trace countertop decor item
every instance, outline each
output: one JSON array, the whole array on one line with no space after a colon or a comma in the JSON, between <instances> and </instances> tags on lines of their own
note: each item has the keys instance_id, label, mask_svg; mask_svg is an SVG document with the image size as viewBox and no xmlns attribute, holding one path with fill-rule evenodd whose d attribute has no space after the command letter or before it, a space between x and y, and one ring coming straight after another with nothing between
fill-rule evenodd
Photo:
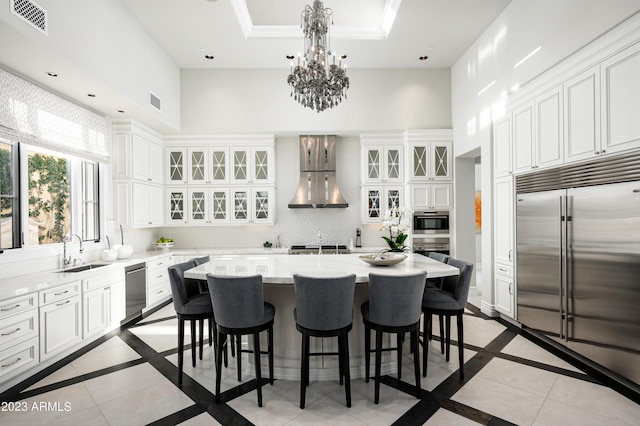
<instances>
[{"instance_id":1,"label":"countertop decor item","mask_svg":"<svg viewBox=\"0 0 640 426\"><path fill-rule=\"evenodd\" d=\"M371 265L378 266L385 266L394 265L399 263L405 260L407 256L403 254L386 252L388 253L362 255L358 257L363 261Z\"/></svg>"},{"instance_id":2,"label":"countertop decor item","mask_svg":"<svg viewBox=\"0 0 640 426\"><path fill-rule=\"evenodd\" d=\"M108 244L108 249L103 250L101 253L101 258L106 261L112 261L117 259L118 255L118 250L114 248L112 249L111 247L110 240L108 236L104 236L107 240Z\"/></svg>"},{"instance_id":3,"label":"countertop decor item","mask_svg":"<svg viewBox=\"0 0 640 426\"><path fill-rule=\"evenodd\" d=\"M123 230L122 225L120 225L121 239L121 244L119 245L114 245L114 248L118 250L118 259L124 259L128 258L132 255L133 251L133 246L124 244Z\"/></svg>"},{"instance_id":4,"label":"countertop decor item","mask_svg":"<svg viewBox=\"0 0 640 426\"><path fill-rule=\"evenodd\" d=\"M388 231L389 236L381 236L387 243L391 251L396 252L402 252L407 248L404 244L408 236L405 232L411 227L411 217L412 213L410 209L394 206L386 212L385 217L382 223L381 231Z\"/></svg>"}]
</instances>

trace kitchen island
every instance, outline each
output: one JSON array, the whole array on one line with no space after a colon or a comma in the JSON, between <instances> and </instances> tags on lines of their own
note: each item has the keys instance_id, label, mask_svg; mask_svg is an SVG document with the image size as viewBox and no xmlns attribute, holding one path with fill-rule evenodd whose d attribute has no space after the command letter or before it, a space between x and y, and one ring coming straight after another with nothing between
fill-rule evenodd
<instances>
[{"instance_id":1,"label":"kitchen island","mask_svg":"<svg viewBox=\"0 0 640 426\"><path fill-rule=\"evenodd\" d=\"M198 266L185 272L185 278L205 280L208 273L219 275L246 275L261 274L263 279L265 301L272 303L276 309L274 328L274 370L275 378L292 380L298 380L300 376L301 335L296 329L293 317L293 310L295 306L295 295L293 287L293 275L297 274L320 277L327 277L351 274L356 274L356 290L354 300L353 328L349 335L350 366L352 378L364 378L364 328L360 311L360 305L368 300L368 273L377 273L391 275L400 275L426 271L429 278L458 275L458 269L419 254L407 253L407 259L400 263L392 266L372 266L359 259L360 254L301 255L222 255L212 256L209 262ZM310 361L310 380L336 380L338 376L338 356L315 356ZM311 338L311 352L337 352L337 338ZM396 371L395 350L383 353L382 374L390 374ZM252 358L247 362L243 362L244 367L253 369ZM261 347L266 347L266 335L261 337ZM263 357L263 371L267 371L266 357ZM385 335L386 346L390 346L388 335ZM242 346L248 346L249 342L244 338Z\"/></svg>"}]
</instances>

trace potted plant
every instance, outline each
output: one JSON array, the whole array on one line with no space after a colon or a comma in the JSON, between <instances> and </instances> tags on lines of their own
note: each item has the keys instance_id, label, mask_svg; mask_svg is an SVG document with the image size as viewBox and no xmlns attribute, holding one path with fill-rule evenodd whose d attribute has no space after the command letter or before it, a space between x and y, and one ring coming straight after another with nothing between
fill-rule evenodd
<instances>
[{"instance_id":1,"label":"potted plant","mask_svg":"<svg viewBox=\"0 0 640 426\"><path fill-rule=\"evenodd\" d=\"M409 235L405 233L411 225L411 210L407 209L408 208L394 206L386 212L381 228L382 231L388 231L389 235L381 237L387 242L390 252L402 252L407 248L404 244Z\"/></svg>"}]
</instances>

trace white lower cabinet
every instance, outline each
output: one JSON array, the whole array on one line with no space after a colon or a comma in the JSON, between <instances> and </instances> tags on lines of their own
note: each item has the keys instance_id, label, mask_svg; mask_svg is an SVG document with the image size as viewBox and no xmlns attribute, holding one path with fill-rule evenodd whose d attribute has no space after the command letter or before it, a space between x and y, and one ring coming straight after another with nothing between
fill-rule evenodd
<instances>
[{"instance_id":1,"label":"white lower cabinet","mask_svg":"<svg viewBox=\"0 0 640 426\"><path fill-rule=\"evenodd\" d=\"M147 299L146 304L147 308L154 306L170 298L171 296L171 290L168 271L168 267L174 264L174 259L172 255L168 257L147 262L147 267L146 294Z\"/></svg>"},{"instance_id":2,"label":"white lower cabinet","mask_svg":"<svg viewBox=\"0 0 640 426\"><path fill-rule=\"evenodd\" d=\"M82 341L82 308L81 310L82 299L79 293L75 295L64 299L57 300L46 305L40 307L39 311L40 315L40 361L44 361L54 355Z\"/></svg>"},{"instance_id":3,"label":"white lower cabinet","mask_svg":"<svg viewBox=\"0 0 640 426\"><path fill-rule=\"evenodd\" d=\"M124 290L125 283L124 268L114 272L105 274L100 274L82 281L83 301L83 336L85 339L102 332L114 325L119 325L119 321L124 319L126 306Z\"/></svg>"},{"instance_id":4,"label":"white lower cabinet","mask_svg":"<svg viewBox=\"0 0 640 426\"><path fill-rule=\"evenodd\" d=\"M5 381L35 366L39 361L39 353L38 334L39 330L38 313L38 294L30 294L25 296L11 299L0 303L0 383Z\"/></svg>"},{"instance_id":5,"label":"white lower cabinet","mask_svg":"<svg viewBox=\"0 0 640 426\"><path fill-rule=\"evenodd\" d=\"M495 288L496 298L495 307L497 311L511 318L515 317L514 307L515 305L515 292L512 268L506 265L496 264L495 269Z\"/></svg>"}]
</instances>

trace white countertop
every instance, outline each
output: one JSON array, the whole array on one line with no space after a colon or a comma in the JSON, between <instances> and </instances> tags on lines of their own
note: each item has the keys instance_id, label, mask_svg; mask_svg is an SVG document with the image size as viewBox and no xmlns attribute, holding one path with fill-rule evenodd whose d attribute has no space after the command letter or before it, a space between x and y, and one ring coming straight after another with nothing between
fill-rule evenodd
<instances>
[{"instance_id":1,"label":"white countertop","mask_svg":"<svg viewBox=\"0 0 640 426\"><path fill-rule=\"evenodd\" d=\"M390 266L372 266L359 259L360 254L356 253L351 254L301 255L282 256L270 254L248 255L231 255L211 256L210 261L185 272L185 277L204 280L207 273L222 275L249 275L258 274L262 275L264 283L279 284L293 284L293 274L298 274L316 276L338 276L356 273L356 282L362 283L367 282L369 273L396 275L415 273L421 271L427 271L427 277L441 277L459 274L459 270L454 267L434 260L419 254L407 253L407 259L398 264Z\"/></svg>"},{"instance_id":2,"label":"white countertop","mask_svg":"<svg viewBox=\"0 0 640 426\"><path fill-rule=\"evenodd\" d=\"M46 271L21 275L7 278L3 278L0 284L0 301L10 299L14 297L21 296L54 287L74 281L81 280L98 273L111 272L118 268L122 268L134 264L168 256L175 254L168 251L157 251L140 252L134 253L131 257L110 262L99 260L87 263L92 264L108 264L106 266L95 269L79 272L62 272L59 270Z\"/></svg>"}]
</instances>

